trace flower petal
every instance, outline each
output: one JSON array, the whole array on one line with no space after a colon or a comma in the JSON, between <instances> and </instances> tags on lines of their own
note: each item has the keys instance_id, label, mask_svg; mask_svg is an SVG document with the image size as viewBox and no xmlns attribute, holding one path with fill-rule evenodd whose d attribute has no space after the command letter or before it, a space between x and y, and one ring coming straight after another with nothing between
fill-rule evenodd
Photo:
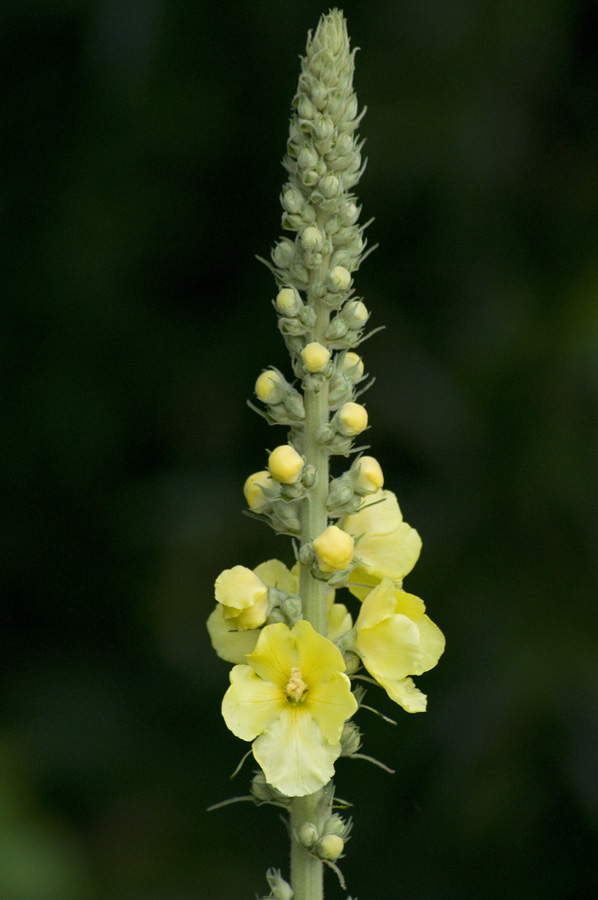
<instances>
[{"instance_id":1,"label":"flower petal","mask_svg":"<svg viewBox=\"0 0 598 900\"><path fill-rule=\"evenodd\" d=\"M393 582L389 579L384 579L377 586L368 593L362 604L356 624L358 631L373 628L381 622L395 614L396 608L396 602L394 586Z\"/></svg>"},{"instance_id":2,"label":"flower petal","mask_svg":"<svg viewBox=\"0 0 598 900\"><path fill-rule=\"evenodd\" d=\"M445 648L445 640L444 635L440 628L431 621L427 615L425 615L415 620L420 633L420 638L423 655L418 668L412 670L411 674L419 675L434 667L437 663Z\"/></svg>"},{"instance_id":3,"label":"flower petal","mask_svg":"<svg viewBox=\"0 0 598 900\"><path fill-rule=\"evenodd\" d=\"M408 712L412 713L425 711L427 706L427 696L417 689L412 679L408 678L399 680L381 679L377 679L383 688L384 687L391 699L402 707Z\"/></svg>"},{"instance_id":4,"label":"flower petal","mask_svg":"<svg viewBox=\"0 0 598 900\"><path fill-rule=\"evenodd\" d=\"M222 714L228 728L239 738L249 741L266 730L281 714L288 704L283 692L276 686L259 678L248 665L237 665L231 670L230 677L231 684L224 696L222 704Z\"/></svg>"},{"instance_id":5,"label":"flower petal","mask_svg":"<svg viewBox=\"0 0 598 900\"><path fill-rule=\"evenodd\" d=\"M406 615L413 619L421 617L425 612L425 605L422 599L414 595L408 593L400 589L395 589L394 598L395 596L395 612Z\"/></svg>"},{"instance_id":6,"label":"flower petal","mask_svg":"<svg viewBox=\"0 0 598 900\"><path fill-rule=\"evenodd\" d=\"M319 727L327 741L331 743L337 743L340 739L344 724L357 710L357 702L351 691L351 684L349 678L343 673L338 673L325 683L318 684L309 689L305 702L307 708Z\"/></svg>"},{"instance_id":7,"label":"flower petal","mask_svg":"<svg viewBox=\"0 0 598 900\"><path fill-rule=\"evenodd\" d=\"M423 655L419 629L411 619L402 615L394 615L374 628L358 631L355 647L368 671L380 682L382 678L391 679L401 679L416 672L421 664Z\"/></svg>"},{"instance_id":8,"label":"flower petal","mask_svg":"<svg viewBox=\"0 0 598 900\"><path fill-rule=\"evenodd\" d=\"M230 621L227 621L221 604L217 604L207 621L207 627L213 647L220 658L232 663L245 663L245 656L254 650L260 633L259 629L247 630L239 632Z\"/></svg>"},{"instance_id":9,"label":"flower petal","mask_svg":"<svg viewBox=\"0 0 598 900\"><path fill-rule=\"evenodd\" d=\"M328 639L332 641L340 637L350 630L353 624L351 615L344 604L333 603L329 608L327 617L328 631Z\"/></svg>"},{"instance_id":10,"label":"flower petal","mask_svg":"<svg viewBox=\"0 0 598 900\"><path fill-rule=\"evenodd\" d=\"M295 707L288 705L283 713L267 730L254 741L253 748L254 757L263 769L267 782L287 796L302 796L313 793L326 784L334 776L334 762L340 754L340 743L331 744L326 741L320 729L303 704Z\"/></svg>"},{"instance_id":11,"label":"flower petal","mask_svg":"<svg viewBox=\"0 0 598 900\"><path fill-rule=\"evenodd\" d=\"M254 569L254 573L269 587L273 587L285 591L290 594L296 594L298 590L298 578L290 572L285 564L276 559L272 559L260 564Z\"/></svg>"},{"instance_id":12,"label":"flower petal","mask_svg":"<svg viewBox=\"0 0 598 900\"><path fill-rule=\"evenodd\" d=\"M287 625L283 623L276 623L264 627L257 642L254 652L247 657L247 662L262 679L278 686L283 691L288 683L292 667L298 666L298 655L295 642Z\"/></svg>"},{"instance_id":13,"label":"flower petal","mask_svg":"<svg viewBox=\"0 0 598 900\"><path fill-rule=\"evenodd\" d=\"M344 672L346 667L342 654L332 642L318 633L308 621L300 620L294 626L291 634L296 643L298 651L298 662L294 664L300 667L305 682L310 687L325 682L339 672Z\"/></svg>"}]
</instances>

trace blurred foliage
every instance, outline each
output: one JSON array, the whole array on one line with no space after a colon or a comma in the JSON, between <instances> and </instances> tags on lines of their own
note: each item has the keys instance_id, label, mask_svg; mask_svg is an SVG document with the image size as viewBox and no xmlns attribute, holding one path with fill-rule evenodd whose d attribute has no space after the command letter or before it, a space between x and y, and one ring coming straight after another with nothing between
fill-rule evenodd
<instances>
[{"instance_id":1,"label":"blurred foliage","mask_svg":"<svg viewBox=\"0 0 598 900\"><path fill-rule=\"evenodd\" d=\"M272 309L273 283L253 254L267 255L277 235L287 117L307 32L327 7L309 0L211 4L186 0L4 0L0 14L3 144L3 276L2 537L3 677L0 755L0 895L8 900L226 900L264 892L267 865L286 865L286 837L275 812L243 804L206 815L205 806L246 789L250 766L229 786L228 777L246 748L226 732L218 711L228 672L209 647L203 624L213 604L212 582L222 568L278 555L290 561L290 546L242 516L241 480L264 463L264 448L277 440L244 404L257 374L267 363L288 369ZM448 649L439 667L419 681L431 700L426 716L400 715L397 729L365 719L366 749L398 769L393 778L363 763L339 764L339 794L355 803L354 839L343 867L353 894L374 897L587 900L596 894L598 696L596 605L598 517L598 170L596 8L589 0L414 0L366 3L348 0L344 7L358 55L357 91L369 108L363 127L370 159L359 193L377 250L358 275L358 286L384 331L363 349L376 383L368 398L374 451L425 547L409 583L447 634ZM393 715L384 698L367 696Z\"/></svg>"}]
</instances>

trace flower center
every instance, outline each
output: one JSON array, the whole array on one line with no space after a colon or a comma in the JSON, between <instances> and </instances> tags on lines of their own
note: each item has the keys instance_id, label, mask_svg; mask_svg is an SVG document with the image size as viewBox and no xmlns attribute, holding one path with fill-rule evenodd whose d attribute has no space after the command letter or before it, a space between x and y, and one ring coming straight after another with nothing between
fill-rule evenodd
<instances>
[{"instance_id":1,"label":"flower center","mask_svg":"<svg viewBox=\"0 0 598 900\"><path fill-rule=\"evenodd\" d=\"M297 667L293 667L291 670L290 678L284 692L287 699L290 702L295 704L301 702L307 692L308 688L303 680L301 670Z\"/></svg>"}]
</instances>

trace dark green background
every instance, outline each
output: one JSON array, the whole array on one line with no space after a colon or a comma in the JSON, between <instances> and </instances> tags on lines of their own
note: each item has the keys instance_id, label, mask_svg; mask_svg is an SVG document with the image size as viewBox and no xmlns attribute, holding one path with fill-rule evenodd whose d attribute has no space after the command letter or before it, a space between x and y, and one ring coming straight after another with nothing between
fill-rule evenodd
<instances>
[{"instance_id":1,"label":"dark green background","mask_svg":"<svg viewBox=\"0 0 598 900\"><path fill-rule=\"evenodd\" d=\"M274 363L289 373L271 305L275 285L253 254L266 255L280 232L278 199L289 109L307 34L328 5L305 0L206 3L177 0L4 0L0 14L3 323L0 332L2 369L2 676L0 744L0 896L5 900L239 900L264 892L267 865L286 867L287 840L276 811L243 804L207 814L205 806L246 790L251 765L230 785L228 777L247 747L227 732L218 711L229 668L212 654L204 628L220 569L277 555L291 562L290 544L242 515L241 482L282 438L244 406L261 367ZM395 729L363 712L366 750L398 770L392 777L362 762L339 762L338 793L354 803L354 837L343 865L350 893L362 900L505 900L591 900L598 888L598 686L596 594L598 521L598 174L596 7L589 0L350 0L344 5L357 55L356 91L369 110L362 127L370 161L359 190L371 241L381 243L356 280L382 332L363 348L368 370L378 379L368 398L371 445L409 521L423 535L423 557L407 582L448 636L447 654L418 684L429 694L429 713L410 717L372 690L367 699L399 718ZM330 876L329 898L346 897Z\"/></svg>"}]
</instances>

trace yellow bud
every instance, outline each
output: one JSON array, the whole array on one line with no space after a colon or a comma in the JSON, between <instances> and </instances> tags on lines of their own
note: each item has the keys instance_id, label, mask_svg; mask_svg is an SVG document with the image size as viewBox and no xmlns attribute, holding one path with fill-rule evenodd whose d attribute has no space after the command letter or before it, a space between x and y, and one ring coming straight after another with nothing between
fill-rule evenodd
<instances>
[{"instance_id":1,"label":"yellow bud","mask_svg":"<svg viewBox=\"0 0 598 900\"><path fill-rule=\"evenodd\" d=\"M269 456L268 463L269 470L272 477L275 481L285 484L294 484L299 480L304 464L304 460L290 444L277 446Z\"/></svg>"},{"instance_id":2,"label":"yellow bud","mask_svg":"<svg viewBox=\"0 0 598 900\"><path fill-rule=\"evenodd\" d=\"M331 572L344 570L349 566L353 557L354 541L352 537L337 526L331 524L312 542L319 568L323 572Z\"/></svg>"},{"instance_id":3,"label":"yellow bud","mask_svg":"<svg viewBox=\"0 0 598 900\"><path fill-rule=\"evenodd\" d=\"M384 483L384 478L381 467L376 459L370 456L363 456L352 465L352 470L357 473L354 482L355 487L368 492L374 492L382 488Z\"/></svg>"},{"instance_id":4,"label":"yellow bud","mask_svg":"<svg viewBox=\"0 0 598 900\"><path fill-rule=\"evenodd\" d=\"M255 392L258 398L266 403L275 403L280 401L285 385L284 378L277 372L270 369L263 372L258 378L255 385Z\"/></svg>"},{"instance_id":5,"label":"yellow bud","mask_svg":"<svg viewBox=\"0 0 598 900\"><path fill-rule=\"evenodd\" d=\"M341 433L347 436L351 436L359 434L364 431L368 423L368 415L366 409L360 404L353 402L348 402L342 406L338 413L338 428Z\"/></svg>"},{"instance_id":6,"label":"yellow bud","mask_svg":"<svg viewBox=\"0 0 598 900\"><path fill-rule=\"evenodd\" d=\"M278 293L276 299L276 305L277 309L281 314L289 316L294 316L300 308L302 304L296 292L291 288L283 288Z\"/></svg>"},{"instance_id":7,"label":"yellow bud","mask_svg":"<svg viewBox=\"0 0 598 900\"><path fill-rule=\"evenodd\" d=\"M367 308L364 303L360 300L355 299L350 301L343 308L342 313L343 317L348 323L352 327L356 328L363 325L369 317L369 313Z\"/></svg>"},{"instance_id":8,"label":"yellow bud","mask_svg":"<svg viewBox=\"0 0 598 900\"><path fill-rule=\"evenodd\" d=\"M275 487L275 483L267 469L251 475L246 479L243 490L248 505L251 510L258 513L264 506L268 505L268 499L264 493L263 488L271 488Z\"/></svg>"},{"instance_id":9,"label":"yellow bud","mask_svg":"<svg viewBox=\"0 0 598 900\"><path fill-rule=\"evenodd\" d=\"M362 377L364 373L364 365L360 356L356 353L352 351L348 351L341 356L339 369L344 373L358 379Z\"/></svg>"},{"instance_id":10,"label":"yellow bud","mask_svg":"<svg viewBox=\"0 0 598 900\"><path fill-rule=\"evenodd\" d=\"M349 287L351 280L350 274L346 268L342 266L335 266L328 274L328 280L329 284L333 290L340 291L345 290Z\"/></svg>"},{"instance_id":11,"label":"yellow bud","mask_svg":"<svg viewBox=\"0 0 598 900\"><path fill-rule=\"evenodd\" d=\"M301 357L309 373L320 373L325 370L331 355L330 351L316 340L306 345L301 352Z\"/></svg>"},{"instance_id":12,"label":"yellow bud","mask_svg":"<svg viewBox=\"0 0 598 900\"><path fill-rule=\"evenodd\" d=\"M344 841L339 835L333 834L326 834L317 844L318 854L321 858L333 861L338 859L342 854L344 847Z\"/></svg>"}]
</instances>

